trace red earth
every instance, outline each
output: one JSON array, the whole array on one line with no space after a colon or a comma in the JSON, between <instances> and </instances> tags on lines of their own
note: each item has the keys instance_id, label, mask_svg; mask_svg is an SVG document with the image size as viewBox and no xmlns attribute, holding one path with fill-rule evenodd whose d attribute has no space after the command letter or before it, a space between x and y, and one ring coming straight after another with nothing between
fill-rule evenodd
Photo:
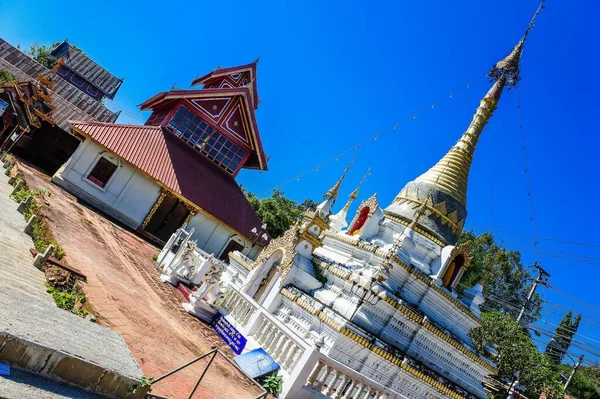
<instances>
[{"instance_id":1,"label":"red earth","mask_svg":"<svg viewBox=\"0 0 600 399\"><path fill-rule=\"evenodd\" d=\"M87 275L87 282L82 285L93 313L97 316L99 323L116 331L124 338L146 377L157 377L199 356L214 347L218 347L231 357L232 352L210 327L184 311L181 306L182 296L172 286L162 283L152 257L158 253L158 249L131 232L110 221L104 216L82 204L74 197L52 183L47 175L26 164L19 163L19 168L30 189L49 189L52 194L46 197L42 210L58 243L65 249L67 263ZM217 356L193 398L255 398L262 391L224 359ZM170 398L187 398L194 386L206 362L202 361L169 377L153 386L153 393Z\"/></svg>"}]
</instances>

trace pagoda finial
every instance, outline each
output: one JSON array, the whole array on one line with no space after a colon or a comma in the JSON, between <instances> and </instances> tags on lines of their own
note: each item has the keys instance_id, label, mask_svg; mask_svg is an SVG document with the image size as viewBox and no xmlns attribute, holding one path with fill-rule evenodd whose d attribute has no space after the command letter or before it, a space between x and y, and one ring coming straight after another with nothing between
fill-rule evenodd
<instances>
[{"instance_id":1,"label":"pagoda finial","mask_svg":"<svg viewBox=\"0 0 600 399\"><path fill-rule=\"evenodd\" d=\"M545 0L541 0L537 9L529 23L527 28L524 34L518 43L508 55L494 65L488 74L492 80L497 81L502 79L505 81L505 85L509 88L516 86L516 85L520 79L519 73L520 65L520 60L525 42L530 32L534 26L537 18L541 10L545 8L544 4Z\"/></svg>"},{"instance_id":2,"label":"pagoda finial","mask_svg":"<svg viewBox=\"0 0 600 399\"><path fill-rule=\"evenodd\" d=\"M524 35L510 53L495 65L488 75L495 82L481 101L469 126L454 146L433 167L403 188L385 212L410 220L411 228L415 227L417 223L436 233L444 242L452 244L458 239L466 219L467 182L476 145L485 126L491 118L505 86L513 87L519 82L519 63L526 39L532 28L539 13L544 7L544 1L542 0L527 28Z\"/></svg>"},{"instance_id":3,"label":"pagoda finial","mask_svg":"<svg viewBox=\"0 0 600 399\"><path fill-rule=\"evenodd\" d=\"M256 64L258 64L260 60L260 59L262 56L262 54L260 54L254 61L253 63Z\"/></svg>"},{"instance_id":4,"label":"pagoda finial","mask_svg":"<svg viewBox=\"0 0 600 399\"><path fill-rule=\"evenodd\" d=\"M359 183L355 190L354 190L350 193L349 198L343 209L345 213L346 212L347 212L354 200L358 198L359 191L361 187L371 173L371 168L369 167L365 174Z\"/></svg>"},{"instance_id":5,"label":"pagoda finial","mask_svg":"<svg viewBox=\"0 0 600 399\"><path fill-rule=\"evenodd\" d=\"M339 194L339 190L343 181L354 162L356 157L354 157L351 162L345 169L342 175L339 180L335 183L335 185L324 194L323 198L327 200L330 200L332 204L335 203L336 200Z\"/></svg>"}]
</instances>

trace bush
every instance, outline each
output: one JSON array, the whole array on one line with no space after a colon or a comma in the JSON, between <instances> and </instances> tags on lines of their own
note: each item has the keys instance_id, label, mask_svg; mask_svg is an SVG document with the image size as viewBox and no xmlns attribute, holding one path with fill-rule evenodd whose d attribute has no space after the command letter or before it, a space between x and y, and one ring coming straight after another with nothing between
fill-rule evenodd
<instances>
[{"instance_id":1,"label":"bush","mask_svg":"<svg viewBox=\"0 0 600 399\"><path fill-rule=\"evenodd\" d=\"M283 380L282 376L274 374L270 375L264 379L263 383L263 387L270 393L274 395L278 395L281 391L283 387Z\"/></svg>"},{"instance_id":2,"label":"bush","mask_svg":"<svg viewBox=\"0 0 600 399\"><path fill-rule=\"evenodd\" d=\"M48 283L46 283L47 288L47 292L51 294L57 306L62 309L67 310L74 314L84 317L89 313L81 307L86 304L87 299L84 294L80 292L80 290L75 287L70 290L57 289Z\"/></svg>"}]
</instances>

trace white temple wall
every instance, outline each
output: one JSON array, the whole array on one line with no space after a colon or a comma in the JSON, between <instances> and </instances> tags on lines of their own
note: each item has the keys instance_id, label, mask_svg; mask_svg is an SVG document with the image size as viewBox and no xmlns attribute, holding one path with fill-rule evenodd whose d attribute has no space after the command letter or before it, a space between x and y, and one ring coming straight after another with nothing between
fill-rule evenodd
<instances>
[{"instance_id":1,"label":"white temple wall","mask_svg":"<svg viewBox=\"0 0 600 399\"><path fill-rule=\"evenodd\" d=\"M362 366L358 371L369 378L385 386L390 386L395 375L400 372L400 368L396 365L391 363L380 356L371 351L370 351Z\"/></svg>"},{"instance_id":2,"label":"white temple wall","mask_svg":"<svg viewBox=\"0 0 600 399\"><path fill-rule=\"evenodd\" d=\"M52 180L69 191L132 228L138 228L160 195L160 186L115 155L107 151L87 138L78 148L69 160L63 169L58 171ZM90 181L87 177L101 156L105 157L119 166L111 178L103 188Z\"/></svg>"},{"instance_id":3,"label":"white temple wall","mask_svg":"<svg viewBox=\"0 0 600 399\"><path fill-rule=\"evenodd\" d=\"M379 356L363 346L345 336L340 334L334 345L328 353L329 357L371 379L409 398L419 399L426 398L447 399L448 397L430 385L409 374L394 364Z\"/></svg>"},{"instance_id":4,"label":"white temple wall","mask_svg":"<svg viewBox=\"0 0 600 399\"><path fill-rule=\"evenodd\" d=\"M395 346L401 350L405 351L408 347L416 331L419 327L418 324L404 316L398 311L383 330L380 335L382 340Z\"/></svg>"},{"instance_id":5,"label":"white temple wall","mask_svg":"<svg viewBox=\"0 0 600 399\"><path fill-rule=\"evenodd\" d=\"M403 299L412 304L415 305L419 304L426 292L431 288L419 279L413 276L410 276L404 285L401 290L401 295Z\"/></svg>"},{"instance_id":6,"label":"white temple wall","mask_svg":"<svg viewBox=\"0 0 600 399\"><path fill-rule=\"evenodd\" d=\"M329 351L328 356L354 370L360 371L365 361L371 353L371 351L355 341L342 334L338 334L334 344Z\"/></svg>"},{"instance_id":7,"label":"white temple wall","mask_svg":"<svg viewBox=\"0 0 600 399\"><path fill-rule=\"evenodd\" d=\"M453 347L448 345L438 337L424 328L420 328L412 344L406 353L411 357L422 362L435 371L475 395L485 397L485 393L480 382L487 375L491 373Z\"/></svg>"},{"instance_id":8,"label":"white temple wall","mask_svg":"<svg viewBox=\"0 0 600 399\"><path fill-rule=\"evenodd\" d=\"M400 370L394 378L391 384L391 388L407 398L416 399L450 399L450 397L437 390L424 382L416 378L404 370Z\"/></svg>"},{"instance_id":9,"label":"white temple wall","mask_svg":"<svg viewBox=\"0 0 600 399\"><path fill-rule=\"evenodd\" d=\"M383 300L380 300L375 306L367 303L362 304L357 311L355 317L352 321L373 334L378 334L385 327L392 317L396 310L389 304Z\"/></svg>"},{"instance_id":10,"label":"white temple wall","mask_svg":"<svg viewBox=\"0 0 600 399\"><path fill-rule=\"evenodd\" d=\"M433 289L427 292L419 307L428 317L436 323L442 326L456 335L463 341L469 343L471 342L468 336L468 332L479 325L478 323L455 306L439 293Z\"/></svg>"},{"instance_id":11,"label":"white temple wall","mask_svg":"<svg viewBox=\"0 0 600 399\"><path fill-rule=\"evenodd\" d=\"M197 245L205 251L219 257L231 239L236 236L244 242L244 248L241 252L245 255L249 253L251 246L247 239L241 236L234 230L230 228L226 225L203 213L197 213L188 223L188 230L194 228L195 230L192 239L197 241Z\"/></svg>"}]
</instances>

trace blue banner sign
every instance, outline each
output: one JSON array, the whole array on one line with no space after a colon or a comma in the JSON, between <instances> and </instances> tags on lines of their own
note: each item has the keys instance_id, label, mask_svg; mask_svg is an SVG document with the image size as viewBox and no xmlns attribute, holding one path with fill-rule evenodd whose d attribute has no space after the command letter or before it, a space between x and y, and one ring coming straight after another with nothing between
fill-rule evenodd
<instances>
[{"instance_id":1,"label":"blue banner sign","mask_svg":"<svg viewBox=\"0 0 600 399\"><path fill-rule=\"evenodd\" d=\"M257 378L268 374L280 368L280 365L262 348L258 348L241 355L234 357L233 359L243 371L253 378Z\"/></svg>"},{"instance_id":2,"label":"blue banner sign","mask_svg":"<svg viewBox=\"0 0 600 399\"><path fill-rule=\"evenodd\" d=\"M0 100L0 116L2 116L7 108L9 104L1 99Z\"/></svg>"},{"instance_id":3,"label":"blue banner sign","mask_svg":"<svg viewBox=\"0 0 600 399\"><path fill-rule=\"evenodd\" d=\"M237 331L237 329L231 325L221 313L217 313L213 319L212 325L217 334L229 345L234 352L238 355L242 352L247 342L247 339Z\"/></svg>"}]
</instances>

